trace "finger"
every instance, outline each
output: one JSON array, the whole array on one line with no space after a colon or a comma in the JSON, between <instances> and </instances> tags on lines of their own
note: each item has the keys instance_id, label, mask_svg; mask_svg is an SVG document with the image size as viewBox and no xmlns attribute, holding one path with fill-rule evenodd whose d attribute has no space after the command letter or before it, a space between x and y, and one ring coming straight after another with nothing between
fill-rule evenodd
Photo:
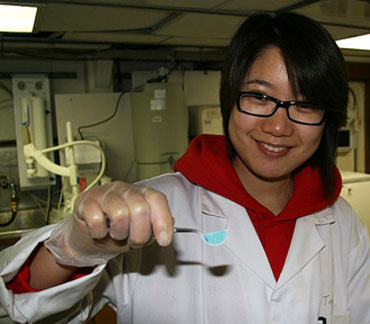
<instances>
[{"instance_id":1,"label":"finger","mask_svg":"<svg viewBox=\"0 0 370 324\"><path fill-rule=\"evenodd\" d=\"M163 246L167 246L172 242L173 229L174 221L169 208L167 199L165 195L161 192L149 189L150 190L145 191L144 196L150 207L151 215L151 221L154 235L159 245Z\"/></svg>"},{"instance_id":2,"label":"finger","mask_svg":"<svg viewBox=\"0 0 370 324\"><path fill-rule=\"evenodd\" d=\"M129 229L129 210L126 204L119 193L113 191L107 192L101 200L101 206L104 213L108 218L109 230L109 234L113 239L118 240L123 240L128 237Z\"/></svg>"},{"instance_id":3,"label":"finger","mask_svg":"<svg viewBox=\"0 0 370 324\"><path fill-rule=\"evenodd\" d=\"M100 202L102 197L114 186L110 184L102 186L98 186L87 192L83 192L77 199L74 206L74 214L80 225L87 228L91 237L96 239L100 239L105 237L108 232L108 228L107 219Z\"/></svg>"},{"instance_id":4,"label":"finger","mask_svg":"<svg viewBox=\"0 0 370 324\"><path fill-rule=\"evenodd\" d=\"M89 198L89 196L87 196L81 201L82 207L80 208L80 212L78 218L80 221L84 221L88 228L89 233L91 238L98 239L104 238L108 232L107 219L99 203L94 199Z\"/></svg>"},{"instance_id":5,"label":"finger","mask_svg":"<svg viewBox=\"0 0 370 324\"><path fill-rule=\"evenodd\" d=\"M82 218L83 213L83 209L87 206L89 206L89 202L93 200L99 201L101 197L105 194L105 192L109 190L108 184L104 186L100 186L96 187L91 190L90 191L81 193L77 198L74 205L74 213L78 218Z\"/></svg>"},{"instance_id":6,"label":"finger","mask_svg":"<svg viewBox=\"0 0 370 324\"><path fill-rule=\"evenodd\" d=\"M129 211L129 233L128 242L130 246L139 246L144 245L151 239L152 233L150 218L150 207L144 198L141 192L135 190L129 191L124 194L124 199Z\"/></svg>"}]
</instances>

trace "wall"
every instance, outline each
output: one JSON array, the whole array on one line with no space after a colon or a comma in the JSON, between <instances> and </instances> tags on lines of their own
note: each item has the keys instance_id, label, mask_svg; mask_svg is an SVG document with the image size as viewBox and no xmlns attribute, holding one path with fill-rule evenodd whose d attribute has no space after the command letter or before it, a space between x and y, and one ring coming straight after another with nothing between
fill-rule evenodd
<instances>
[{"instance_id":1,"label":"wall","mask_svg":"<svg viewBox=\"0 0 370 324\"><path fill-rule=\"evenodd\" d=\"M136 180L135 164L133 165L135 158L134 153L132 128L131 119L131 97L130 93L126 93L119 102L118 111L117 115L110 121L101 125L84 130L85 139L100 139L107 156L107 174L115 180L117 179L126 180L132 182ZM58 139L60 143L65 143L65 123L69 120L73 121L73 131L75 136L79 138L77 128L107 118L114 110L120 93L96 92L93 93L67 94L56 94L55 99L57 127L58 131ZM168 83L182 84L184 89L186 105L197 105L197 106L218 104L218 93L220 73L215 71L208 72L196 71L187 71L183 74L176 71L171 73L168 79ZM133 89L143 84L148 80L157 76L157 71L134 71L132 74L131 86Z\"/></svg>"},{"instance_id":2,"label":"wall","mask_svg":"<svg viewBox=\"0 0 370 324\"><path fill-rule=\"evenodd\" d=\"M65 125L67 121L72 121L73 133L76 139L80 139L77 129L80 126L88 125L103 120L112 115L118 105L117 114L109 121L103 124L90 128L82 129L81 132L86 140L99 140L105 152L107 160L107 167L106 174L115 180L119 179L126 180L131 182L136 180L136 176L135 169L131 167L134 159L133 137L131 123L131 95L127 93L120 97L120 93L85 93L83 94L57 94L55 97L58 138L59 143L64 143L66 140L66 134Z\"/></svg>"},{"instance_id":3,"label":"wall","mask_svg":"<svg viewBox=\"0 0 370 324\"><path fill-rule=\"evenodd\" d=\"M76 127L103 119L113 111L119 93L113 93L113 61L72 61L25 60L3 60L0 70L3 76L0 83L0 111L0 142L8 144L15 141L13 108L11 94L11 74L45 73L51 76L50 81L54 113L56 118L55 129L55 138L61 143L65 142L65 124L66 120L72 120L75 138L80 138ZM120 102L118 109L118 114L112 122L94 129L85 130L89 137L99 136L104 143L109 163L107 173L114 179L125 179L129 181L135 181L135 168L131 169L134 158L132 139L131 120L130 112L131 108L130 95L125 95ZM218 104L218 92L220 75L219 71L191 71L192 66L188 64L180 69L172 71L168 78L169 82L182 84L184 89L186 105L211 105ZM157 76L160 63L141 63L135 62L126 64L121 62L119 68L121 75L130 73L131 79L122 86L127 89L134 88Z\"/></svg>"},{"instance_id":4,"label":"wall","mask_svg":"<svg viewBox=\"0 0 370 324\"><path fill-rule=\"evenodd\" d=\"M11 79L6 75L15 74L46 73L61 73L61 77L58 77L50 79L52 93L80 93L86 91L86 83L85 79L86 75L86 69L84 61L49 61L31 60L27 61L19 60L1 60L0 73L4 75L0 81L0 85L7 88L12 92ZM13 126L14 122L13 109L12 102L5 106L1 104L4 100L9 100L10 96L7 92L0 88L0 141L15 140L15 135ZM77 74L75 78L66 78L62 76L69 72Z\"/></svg>"}]
</instances>

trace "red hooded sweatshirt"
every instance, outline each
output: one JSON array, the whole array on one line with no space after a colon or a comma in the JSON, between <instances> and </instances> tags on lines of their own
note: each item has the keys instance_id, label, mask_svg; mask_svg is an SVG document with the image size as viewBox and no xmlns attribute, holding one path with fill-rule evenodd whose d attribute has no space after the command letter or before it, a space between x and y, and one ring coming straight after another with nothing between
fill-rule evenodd
<instances>
[{"instance_id":1,"label":"red hooded sweatshirt","mask_svg":"<svg viewBox=\"0 0 370 324\"><path fill-rule=\"evenodd\" d=\"M332 199L324 199L322 182L318 170L307 165L294 175L294 190L291 198L280 214L275 215L246 192L233 167L227 153L226 142L224 136L214 135L200 135L191 142L187 151L175 164L174 170L182 173L187 179L196 184L233 201L246 209L263 246L276 280L278 279L283 268L295 227L296 219L319 211L329 206L336 200L340 193L342 184L339 172L336 168L336 181L335 194Z\"/></svg>"}]
</instances>

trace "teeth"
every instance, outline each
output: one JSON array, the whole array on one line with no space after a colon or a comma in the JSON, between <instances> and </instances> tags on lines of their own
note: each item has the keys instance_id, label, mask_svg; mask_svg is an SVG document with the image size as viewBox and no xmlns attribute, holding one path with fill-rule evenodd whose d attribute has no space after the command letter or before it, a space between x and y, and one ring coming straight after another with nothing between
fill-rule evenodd
<instances>
[{"instance_id":1,"label":"teeth","mask_svg":"<svg viewBox=\"0 0 370 324\"><path fill-rule=\"evenodd\" d=\"M263 146L268 150L274 152L280 152L286 149L285 147L274 147L267 144L262 143Z\"/></svg>"}]
</instances>

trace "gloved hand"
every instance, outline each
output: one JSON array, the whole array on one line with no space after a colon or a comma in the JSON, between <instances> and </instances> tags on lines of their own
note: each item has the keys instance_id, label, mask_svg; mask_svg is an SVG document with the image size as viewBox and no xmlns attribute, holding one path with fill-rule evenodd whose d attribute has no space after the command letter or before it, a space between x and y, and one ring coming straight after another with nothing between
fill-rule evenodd
<instances>
[{"instance_id":1,"label":"gloved hand","mask_svg":"<svg viewBox=\"0 0 370 324\"><path fill-rule=\"evenodd\" d=\"M141 186L117 181L103 186L96 187L90 191L80 195L76 201L73 214L69 216L56 226L50 237L45 243L46 248L52 253L58 263L77 267L92 266L104 263L119 254L127 252L131 248L141 247L151 242L153 238L162 246L168 246L172 240L173 228L173 219L170 212L165 195L155 190Z\"/></svg>"}]
</instances>

